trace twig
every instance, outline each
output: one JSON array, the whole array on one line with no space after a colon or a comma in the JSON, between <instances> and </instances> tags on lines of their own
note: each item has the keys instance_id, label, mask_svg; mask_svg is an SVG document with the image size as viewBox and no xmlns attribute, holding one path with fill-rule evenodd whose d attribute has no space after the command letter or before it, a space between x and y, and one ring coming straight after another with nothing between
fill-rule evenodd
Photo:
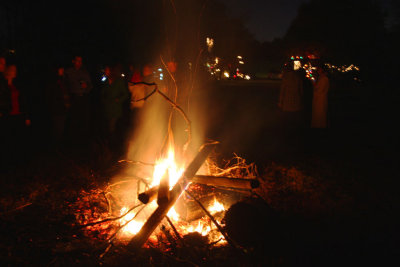
<instances>
[{"instance_id":1,"label":"twig","mask_svg":"<svg viewBox=\"0 0 400 267\"><path fill-rule=\"evenodd\" d=\"M108 205L108 211L110 216L112 213L112 209L111 204L108 198L107 199L107 194L110 192L106 193L103 191L102 193Z\"/></svg>"},{"instance_id":2,"label":"twig","mask_svg":"<svg viewBox=\"0 0 400 267\"><path fill-rule=\"evenodd\" d=\"M27 203L23 205L8 211L6 211L2 213L0 213L0 215L3 215L14 212L18 210L20 210L24 208L33 204L34 203L29 202L31 203Z\"/></svg>"},{"instance_id":3,"label":"twig","mask_svg":"<svg viewBox=\"0 0 400 267\"><path fill-rule=\"evenodd\" d=\"M190 120L182 108L178 105L166 95L159 90L156 83L151 83L140 82L132 84L144 84L150 86L155 86L155 89L149 94L143 98L138 100L132 101L134 102L145 101L155 93L159 93L173 108L179 111L185 120L188 126L186 130L188 133L188 137L186 142L183 147L184 150L186 150L188 146L191 141L191 122Z\"/></svg>"},{"instance_id":4,"label":"twig","mask_svg":"<svg viewBox=\"0 0 400 267\"><path fill-rule=\"evenodd\" d=\"M117 217L109 218L99 221L86 224L80 226L80 228L88 227L91 226L107 222L112 221L118 220L124 217L128 214L133 210L142 205L144 204L139 204L129 209L126 213L122 215Z\"/></svg>"},{"instance_id":5,"label":"twig","mask_svg":"<svg viewBox=\"0 0 400 267\"><path fill-rule=\"evenodd\" d=\"M140 161L126 160L119 160L118 163L126 162L127 163L142 165L149 166L155 166L155 164L153 163L149 163ZM138 99L137 101L139 101Z\"/></svg>"},{"instance_id":6,"label":"twig","mask_svg":"<svg viewBox=\"0 0 400 267\"><path fill-rule=\"evenodd\" d=\"M145 205L140 209L138 211L133 218L129 220L117 229L116 232L107 239L107 242L111 242L112 243L114 239L120 230L122 229L128 224L135 219L146 206Z\"/></svg>"},{"instance_id":7,"label":"twig","mask_svg":"<svg viewBox=\"0 0 400 267\"><path fill-rule=\"evenodd\" d=\"M160 58L163 65L167 71L169 75L173 81L175 86L175 95L174 99L175 103L177 101L178 89L175 77L173 76L168 67L165 63L163 59L162 55L160 55Z\"/></svg>"},{"instance_id":8,"label":"twig","mask_svg":"<svg viewBox=\"0 0 400 267\"><path fill-rule=\"evenodd\" d=\"M184 150L186 150L188 146L191 141L191 121L181 107L179 106L174 102L167 96L165 94L158 90L157 92L168 102L173 106L173 108L179 111L185 120L187 124L188 125L186 130L188 133L188 137L186 142L183 147Z\"/></svg>"},{"instance_id":9,"label":"twig","mask_svg":"<svg viewBox=\"0 0 400 267\"><path fill-rule=\"evenodd\" d=\"M167 220L169 224L173 230L178 240L181 242L182 246L185 246L185 244L181 236L172 222L168 216L165 216L165 217Z\"/></svg>"}]
</instances>

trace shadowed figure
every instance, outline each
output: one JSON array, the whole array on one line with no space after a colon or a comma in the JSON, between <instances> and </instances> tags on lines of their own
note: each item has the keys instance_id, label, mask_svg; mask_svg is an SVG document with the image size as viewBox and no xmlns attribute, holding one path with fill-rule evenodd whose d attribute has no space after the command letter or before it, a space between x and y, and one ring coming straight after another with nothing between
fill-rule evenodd
<instances>
[{"instance_id":1,"label":"shadowed figure","mask_svg":"<svg viewBox=\"0 0 400 267\"><path fill-rule=\"evenodd\" d=\"M93 86L92 85L91 79L87 70L83 68L82 63L82 56L75 56L73 60L72 59L73 66L65 71L66 81L66 85L70 94L70 101L71 105L69 115L68 124L68 128L69 136L74 143L84 142L89 132L90 101L89 94Z\"/></svg>"},{"instance_id":2,"label":"shadowed figure","mask_svg":"<svg viewBox=\"0 0 400 267\"><path fill-rule=\"evenodd\" d=\"M327 116L328 100L329 80L324 69L322 67L318 67L317 70L319 76L317 81L314 86L313 96L312 109L312 116L311 127L314 128L321 128L319 129L327 128Z\"/></svg>"}]
</instances>

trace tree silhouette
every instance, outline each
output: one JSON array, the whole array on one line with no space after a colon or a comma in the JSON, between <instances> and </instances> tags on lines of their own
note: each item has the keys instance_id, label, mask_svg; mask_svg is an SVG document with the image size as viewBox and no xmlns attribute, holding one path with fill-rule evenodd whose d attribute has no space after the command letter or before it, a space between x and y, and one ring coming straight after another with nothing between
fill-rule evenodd
<instances>
[{"instance_id":1,"label":"tree silhouette","mask_svg":"<svg viewBox=\"0 0 400 267\"><path fill-rule=\"evenodd\" d=\"M354 63L363 65L367 65L371 62L379 62L379 58L385 46L385 36L384 17L381 8L376 1L368 0L334 0L336 1L311 0L300 7L297 15L286 34L285 39L293 49L295 47L305 50L314 50L322 56L334 60L339 63L348 64Z\"/></svg>"}]
</instances>

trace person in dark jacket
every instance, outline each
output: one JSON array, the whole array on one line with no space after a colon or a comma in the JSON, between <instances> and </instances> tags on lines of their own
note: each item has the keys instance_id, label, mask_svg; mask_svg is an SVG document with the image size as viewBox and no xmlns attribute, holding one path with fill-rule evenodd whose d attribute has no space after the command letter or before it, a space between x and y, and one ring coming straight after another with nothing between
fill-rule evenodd
<instances>
[{"instance_id":1,"label":"person in dark jacket","mask_svg":"<svg viewBox=\"0 0 400 267\"><path fill-rule=\"evenodd\" d=\"M64 69L63 67L58 67L53 79L48 86L47 91L47 99L52 125L52 132L55 143L59 143L62 139L64 134L65 124L67 116L68 111L70 106L70 99L68 91L65 80Z\"/></svg>"},{"instance_id":2,"label":"person in dark jacket","mask_svg":"<svg viewBox=\"0 0 400 267\"><path fill-rule=\"evenodd\" d=\"M6 60L4 57L0 57L0 119L5 116L9 114L11 107L11 99L10 92L8 88L6 78L5 80L4 74L6 67Z\"/></svg>"},{"instance_id":3,"label":"person in dark jacket","mask_svg":"<svg viewBox=\"0 0 400 267\"><path fill-rule=\"evenodd\" d=\"M105 118L107 123L107 129L108 133L112 135L116 128L117 123L123 114L123 109L126 102L129 98L129 92L125 82L122 78L117 68L113 68L105 67L105 75L107 79L102 89L101 96L102 94L102 100Z\"/></svg>"},{"instance_id":4,"label":"person in dark jacket","mask_svg":"<svg viewBox=\"0 0 400 267\"><path fill-rule=\"evenodd\" d=\"M80 143L84 142L89 133L89 127L90 107L91 103L89 94L92 88L92 82L89 74L83 66L82 56L75 56L73 60L72 59L73 66L69 68L65 71L65 80L70 96L70 101L71 105L69 115L69 133L74 143Z\"/></svg>"}]
</instances>

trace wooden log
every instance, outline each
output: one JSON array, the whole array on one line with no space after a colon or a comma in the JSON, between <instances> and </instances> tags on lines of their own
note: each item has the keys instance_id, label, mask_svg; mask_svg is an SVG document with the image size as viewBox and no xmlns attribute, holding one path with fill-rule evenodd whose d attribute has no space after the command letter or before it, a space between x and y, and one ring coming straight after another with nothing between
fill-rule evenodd
<instances>
[{"instance_id":1,"label":"wooden log","mask_svg":"<svg viewBox=\"0 0 400 267\"><path fill-rule=\"evenodd\" d=\"M248 179L238 178L222 177L203 175L196 175L189 181L196 183L210 186L221 187L249 190L253 189L258 188L260 184L257 179ZM151 188L144 192L139 194L138 198L143 204L147 204L155 199L159 190L158 186Z\"/></svg>"},{"instance_id":2,"label":"wooden log","mask_svg":"<svg viewBox=\"0 0 400 267\"><path fill-rule=\"evenodd\" d=\"M157 204L159 205L163 205L167 203L169 199L169 178L168 169L165 174L160 181L160 183L158 187L158 193Z\"/></svg>"},{"instance_id":3,"label":"wooden log","mask_svg":"<svg viewBox=\"0 0 400 267\"><path fill-rule=\"evenodd\" d=\"M260 184L258 180L256 179L231 178L229 177L221 177L205 175L195 175L191 180L191 182L206 185L218 187L227 187L239 189L246 189L250 190L256 188L258 188Z\"/></svg>"},{"instance_id":4,"label":"wooden log","mask_svg":"<svg viewBox=\"0 0 400 267\"><path fill-rule=\"evenodd\" d=\"M159 187L157 186L155 186L142 193L138 195L138 199L144 204L147 204L151 202L156 199Z\"/></svg>"},{"instance_id":5,"label":"wooden log","mask_svg":"<svg viewBox=\"0 0 400 267\"><path fill-rule=\"evenodd\" d=\"M203 146L175 185L170 192L170 197L169 201L165 204L157 207L157 208L154 212L148 219L141 229L129 242L128 247L133 249L137 249L141 248L155 229L173 206L184 190L185 190L189 183L189 180L193 177L215 147L217 143L211 143Z\"/></svg>"}]
</instances>

